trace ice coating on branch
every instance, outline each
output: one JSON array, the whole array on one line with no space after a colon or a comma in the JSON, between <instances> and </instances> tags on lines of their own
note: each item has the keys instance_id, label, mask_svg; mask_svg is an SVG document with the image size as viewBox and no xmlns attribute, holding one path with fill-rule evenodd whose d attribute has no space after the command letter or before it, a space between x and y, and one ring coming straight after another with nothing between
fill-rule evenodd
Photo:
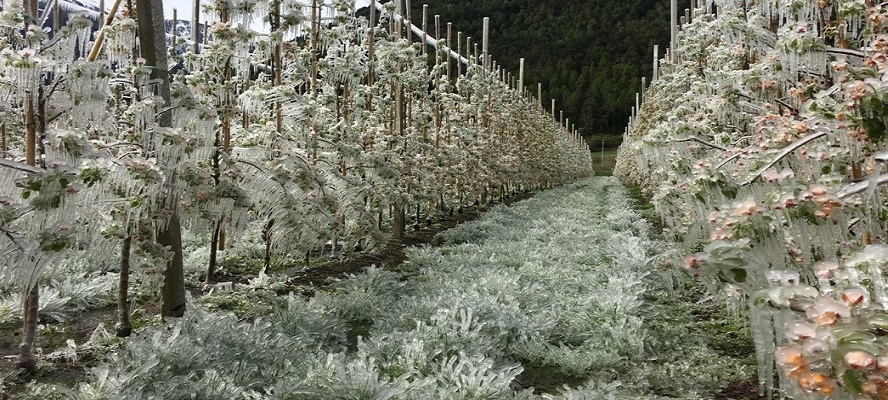
<instances>
[{"instance_id":1,"label":"ice coating on branch","mask_svg":"<svg viewBox=\"0 0 888 400\"><path fill-rule=\"evenodd\" d=\"M97 63L80 60L73 63L69 70L67 84L68 93L70 97L71 105L70 113L76 117L70 118L69 123L72 128L87 130L88 129L109 129L103 122L108 118L107 105L107 98L110 93L109 88L109 82L111 75L104 65Z\"/></svg>"},{"instance_id":2,"label":"ice coating on branch","mask_svg":"<svg viewBox=\"0 0 888 400\"><path fill-rule=\"evenodd\" d=\"M132 58L134 53L133 46L135 42L137 30L137 24L132 18L116 18L111 24L105 28L105 41L103 44L102 49L106 55L110 66L118 68L126 68L130 66L133 61Z\"/></svg>"},{"instance_id":3,"label":"ice coating on branch","mask_svg":"<svg viewBox=\"0 0 888 400\"><path fill-rule=\"evenodd\" d=\"M873 300L881 305L883 309L888 309L888 293L886 293L886 286L882 270L882 266L888 262L888 245L880 244L871 244L849 257L845 264L848 268L850 273L855 273L858 271L865 273L872 286L873 294Z\"/></svg>"}]
</instances>

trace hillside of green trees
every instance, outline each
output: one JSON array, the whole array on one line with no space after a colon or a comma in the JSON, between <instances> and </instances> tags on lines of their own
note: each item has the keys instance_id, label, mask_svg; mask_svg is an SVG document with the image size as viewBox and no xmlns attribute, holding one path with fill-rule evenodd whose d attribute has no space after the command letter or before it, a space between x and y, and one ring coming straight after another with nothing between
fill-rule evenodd
<instances>
[{"instance_id":1,"label":"hillside of green trees","mask_svg":"<svg viewBox=\"0 0 888 400\"><path fill-rule=\"evenodd\" d=\"M669 43L669 0L605 0L583 1L544 0L415 0L411 4L414 21L421 23L422 4L428 4L430 14L440 14L442 23L452 22L454 28L476 40L481 38L483 17L490 17L490 51L494 59L516 74L520 57L526 58L526 83L535 89L536 82L542 82L546 108L550 106L548 99L556 98L556 104L584 135L599 134L621 134L634 104L635 94L641 87L641 77L652 75L652 46L657 43L664 52ZM680 9L687 7L688 0L679 1Z\"/></svg>"}]
</instances>

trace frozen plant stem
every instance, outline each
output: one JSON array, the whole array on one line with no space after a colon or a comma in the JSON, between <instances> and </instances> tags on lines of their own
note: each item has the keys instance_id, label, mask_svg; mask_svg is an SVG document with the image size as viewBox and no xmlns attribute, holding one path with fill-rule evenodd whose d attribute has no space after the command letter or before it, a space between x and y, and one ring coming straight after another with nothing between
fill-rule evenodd
<instances>
[{"instance_id":1,"label":"frozen plant stem","mask_svg":"<svg viewBox=\"0 0 888 400\"><path fill-rule=\"evenodd\" d=\"M117 337L129 337L132 332L132 327L130 319L130 313L128 296L130 267L130 258L132 238L127 227L126 237L123 240L121 246L121 253L119 277L118 298L118 307L117 311L118 321L115 329Z\"/></svg>"}]
</instances>

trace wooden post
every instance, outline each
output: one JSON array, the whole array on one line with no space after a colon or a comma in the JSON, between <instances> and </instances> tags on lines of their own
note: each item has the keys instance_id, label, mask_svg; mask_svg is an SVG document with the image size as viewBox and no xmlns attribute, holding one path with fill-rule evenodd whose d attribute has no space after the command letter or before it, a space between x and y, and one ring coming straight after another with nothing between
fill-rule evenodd
<instances>
[{"instance_id":1,"label":"wooden post","mask_svg":"<svg viewBox=\"0 0 888 400\"><path fill-rule=\"evenodd\" d=\"M412 23L410 19L405 19L404 21L405 33L408 44L411 48L413 44Z\"/></svg>"},{"instance_id":2,"label":"wooden post","mask_svg":"<svg viewBox=\"0 0 888 400\"><path fill-rule=\"evenodd\" d=\"M471 59L472 61L472 38L471 36L467 36L466 38L465 57L467 61L467 71L472 64Z\"/></svg>"},{"instance_id":3,"label":"wooden post","mask_svg":"<svg viewBox=\"0 0 888 400\"><path fill-rule=\"evenodd\" d=\"M376 23L376 0L371 0L370 5L370 16L368 34L368 73L367 78L368 86L372 86L374 83L374 72L373 65L375 52L374 49L375 35L374 35ZM372 91L369 91L368 109L372 110Z\"/></svg>"},{"instance_id":4,"label":"wooden post","mask_svg":"<svg viewBox=\"0 0 888 400\"><path fill-rule=\"evenodd\" d=\"M88 61L95 61L101 48L104 38L104 29L100 29L97 34L92 48L87 58ZM113 20L114 16L115 15L120 4L121 0L115 0L110 10L106 19L99 23L103 26L110 24ZM99 7L103 7L104 3L104 0L102 0ZM105 8L100 8L103 10Z\"/></svg>"},{"instance_id":5,"label":"wooden post","mask_svg":"<svg viewBox=\"0 0 888 400\"><path fill-rule=\"evenodd\" d=\"M403 17L402 0L396 0L395 5L395 10L394 10L396 17L394 17L394 29L393 33L396 38L399 39L402 37L402 21Z\"/></svg>"},{"instance_id":6,"label":"wooden post","mask_svg":"<svg viewBox=\"0 0 888 400\"><path fill-rule=\"evenodd\" d=\"M644 92L647 86L647 82L646 77L642 77L641 80L642 87L641 92L641 101L643 104L644 100Z\"/></svg>"},{"instance_id":7,"label":"wooden post","mask_svg":"<svg viewBox=\"0 0 888 400\"><path fill-rule=\"evenodd\" d=\"M100 0L99 3L99 30L102 30L106 24L110 23L110 21L106 23L105 18L106 20L105 7L105 0Z\"/></svg>"},{"instance_id":8,"label":"wooden post","mask_svg":"<svg viewBox=\"0 0 888 400\"><path fill-rule=\"evenodd\" d=\"M178 20L177 9L173 7L172 14L172 29L171 54L174 58L176 55L177 28Z\"/></svg>"},{"instance_id":9,"label":"wooden post","mask_svg":"<svg viewBox=\"0 0 888 400\"><path fill-rule=\"evenodd\" d=\"M53 29L52 36L55 37L61 29L61 12L58 0L53 2Z\"/></svg>"},{"instance_id":10,"label":"wooden post","mask_svg":"<svg viewBox=\"0 0 888 400\"><path fill-rule=\"evenodd\" d=\"M442 37L440 28L440 15L434 15L435 35L435 45L436 51L435 64L436 66L440 65L441 61L440 57L442 52L441 39ZM440 76L440 74L436 74L436 78Z\"/></svg>"},{"instance_id":11,"label":"wooden post","mask_svg":"<svg viewBox=\"0 0 888 400\"><path fill-rule=\"evenodd\" d=\"M519 94L524 95L524 84L525 62L525 58L520 58L519 61L519 67L518 88Z\"/></svg>"},{"instance_id":12,"label":"wooden post","mask_svg":"<svg viewBox=\"0 0 888 400\"><path fill-rule=\"evenodd\" d=\"M456 51L457 57L457 78L459 78L462 74L462 32L458 30L457 35L457 53Z\"/></svg>"},{"instance_id":13,"label":"wooden post","mask_svg":"<svg viewBox=\"0 0 888 400\"><path fill-rule=\"evenodd\" d=\"M482 45L482 57L483 55L482 66L486 69L490 69L491 64L489 60L489 25L490 17L484 17L483 20Z\"/></svg>"},{"instance_id":14,"label":"wooden post","mask_svg":"<svg viewBox=\"0 0 888 400\"><path fill-rule=\"evenodd\" d=\"M659 78L659 59L658 61L659 50L658 45L654 45L653 48L653 74L652 81L658 80Z\"/></svg>"},{"instance_id":15,"label":"wooden post","mask_svg":"<svg viewBox=\"0 0 888 400\"><path fill-rule=\"evenodd\" d=\"M427 54L427 40L428 34L427 36L428 26L428 5L424 3L422 14L422 45L421 47L423 56Z\"/></svg>"},{"instance_id":16,"label":"wooden post","mask_svg":"<svg viewBox=\"0 0 888 400\"><path fill-rule=\"evenodd\" d=\"M282 44L278 42L274 44L272 56L273 80L273 86L278 87L282 85ZM276 31L280 29L281 23L281 1L278 0L273 1L272 20L273 30ZM275 102L275 123L276 131L279 133L283 131L282 112L282 106L281 102Z\"/></svg>"},{"instance_id":17,"label":"wooden post","mask_svg":"<svg viewBox=\"0 0 888 400\"><path fill-rule=\"evenodd\" d=\"M192 16L191 29L191 37L193 48L192 50L194 54L199 54L200 50L200 34L199 36L200 28L200 0L193 0Z\"/></svg>"},{"instance_id":18,"label":"wooden post","mask_svg":"<svg viewBox=\"0 0 888 400\"><path fill-rule=\"evenodd\" d=\"M320 19L318 7L318 0L312 0L311 11L311 27L310 40L311 62L310 93L312 98L316 97L317 91L318 58L318 44L320 25Z\"/></svg>"},{"instance_id":19,"label":"wooden post","mask_svg":"<svg viewBox=\"0 0 888 400\"><path fill-rule=\"evenodd\" d=\"M554 119L556 115L555 108L555 99L551 99L551 114Z\"/></svg>"},{"instance_id":20,"label":"wooden post","mask_svg":"<svg viewBox=\"0 0 888 400\"><path fill-rule=\"evenodd\" d=\"M452 65L451 61L452 51L451 52L452 46L452 23L448 21L447 26L447 36L446 40L447 52L446 57L447 63L446 68L447 78L449 82L452 78L452 69L451 65Z\"/></svg>"},{"instance_id":21,"label":"wooden post","mask_svg":"<svg viewBox=\"0 0 888 400\"><path fill-rule=\"evenodd\" d=\"M542 83L538 83L537 88L537 100L538 100L541 107L543 106L542 93Z\"/></svg>"},{"instance_id":22,"label":"wooden post","mask_svg":"<svg viewBox=\"0 0 888 400\"><path fill-rule=\"evenodd\" d=\"M677 45L677 32L676 27L678 23L677 18L678 11L677 0L671 0L670 5L670 32L671 36L670 41L670 49L675 49ZM672 59L670 60L673 62L676 60Z\"/></svg>"}]
</instances>

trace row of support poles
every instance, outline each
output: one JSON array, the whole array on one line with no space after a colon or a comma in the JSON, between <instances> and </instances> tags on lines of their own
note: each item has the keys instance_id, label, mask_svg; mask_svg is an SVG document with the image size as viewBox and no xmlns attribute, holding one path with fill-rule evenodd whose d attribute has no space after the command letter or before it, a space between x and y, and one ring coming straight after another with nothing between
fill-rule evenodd
<instances>
[{"instance_id":1,"label":"row of support poles","mask_svg":"<svg viewBox=\"0 0 888 400\"><path fill-rule=\"evenodd\" d=\"M525 97L531 96L526 89L525 82L525 76L526 58L519 59L519 72L516 77L493 61L490 51L490 17L484 17L480 54L479 53L479 43L473 43L472 38L467 36L465 43L467 55L466 60L473 58L486 71L490 74L492 78L499 79ZM442 35L440 16L435 14L435 39L429 39L429 6L425 3L422 8L422 26L418 35L422 38L421 47L423 54L428 54L427 46L430 42L437 48L436 57L440 63L440 52L446 51L447 57L446 73L449 80L454 79L451 57L457 57L457 77L463 73L462 44L462 31L457 32L456 41L457 50L454 54L452 23L448 22L446 26L446 36ZM399 17L393 21L394 29L407 31L408 38L411 38L413 28L410 18L409 0L404 0L408 9L404 10L404 4L398 4L395 9ZM582 140L576 129L571 127L562 110L556 115L555 100L552 99L551 114L568 133L573 135L575 139ZM542 84L538 82L536 97L542 106ZM379 7L374 0L371 4L371 13L376 12ZM199 39L196 32L192 32L192 41ZM439 43L445 43L446 49ZM194 19L195 23L197 19L196 13ZM471 54L474 47L474 55Z\"/></svg>"}]
</instances>

